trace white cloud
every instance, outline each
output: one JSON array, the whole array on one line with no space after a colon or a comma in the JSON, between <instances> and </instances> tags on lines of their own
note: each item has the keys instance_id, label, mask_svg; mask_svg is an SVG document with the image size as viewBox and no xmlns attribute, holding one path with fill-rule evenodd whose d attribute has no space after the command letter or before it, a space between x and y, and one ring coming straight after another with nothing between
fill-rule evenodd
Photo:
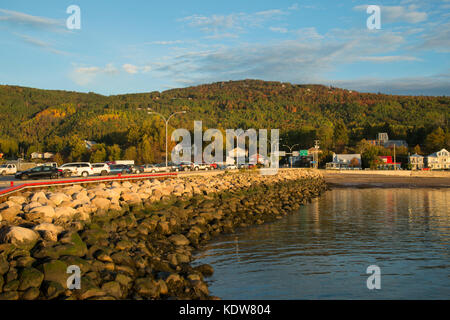
<instances>
[{"instance_id":1,"label":"white cloud","mask_svg":"<svg viewBox=\"0 0 450 320\"><path fill-rule=\"evenodd\" d=\"M40 28L49 29L55 31L67 31L64 24L64 20L60 20L43 17L35 16L27 14L20 12L3 9L0 9L0 13L3 13L0 16L0 22L3 21L13 24L16 26L20 25L25 26L36 28Z\"/></svg>"},{"instance_id":2,"label":"white cloud","mask_svg":"<svg viewBox=\"0 0 450 320\"><path fill-rule=\"evenodd\" d=\"M149 65L142 66L138 66L130 64L127 63L122 66L123 70L128 73L131 74L144 73L148 72L152 70L152 67Z\"/></svg>"},{"instance_id":3,"label":"white cloud","mask_svg":"<svg viewBox=\"0 0 450 320\"><path fill-rule=\"evenodd\" d=\"M287 28L279 27L270 27L269 29L274 32L285 33L289 32L288 31L288 29Z\"/></svg>"},{"instance_id":4,"label":"white cloud","mask_svg":"<svg viewBox=\"0 0 450 320\"><path fill-rule=\"evenodd\" d=\"M76 67L68 76L76 83L81 86L85 86L90 84L100 75L114 75L118 73L117 69L114 65L110 63L103 67L92 66L86 67Z\"/></svg>"},{"instance_id":5,"label":"white cloud","mask_svg":"<svg viewBox=\"0 0 450 320\"><path fill-rule=\"evenodd\" d=\"M37 38L26 35L19 34L17 33L12 33L17 36L25 42L32 45L43 49L56 54L63 55L68 55L69 53L67 52L55 49L53 47L50 43L43 41Z\"/></svg>"},{"instance_id":6,"label":"white cloud","mask_svg":"<svg viewBox=\"0 0 450 320\"><path fill-rule=\"evenodd\" d=\"M408 61L422 61L419 58L411 56L405 56L397 55L399 56L392 55L394 56L366 56L357 58L357 60L362 61L374 62L385 63L393 62Z\"/></svg>"}]
</instances>

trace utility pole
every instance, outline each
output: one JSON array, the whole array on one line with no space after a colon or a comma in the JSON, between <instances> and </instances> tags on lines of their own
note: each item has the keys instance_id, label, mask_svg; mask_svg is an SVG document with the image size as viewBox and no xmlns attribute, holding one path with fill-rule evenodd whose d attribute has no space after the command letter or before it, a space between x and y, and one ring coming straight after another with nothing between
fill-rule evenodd
<instances>
[{"instance_id":1,"label":"utility pole","mask_svg":"<svg viewBox=\"0 0 450 320\"><path fill-rule=\"evenodd\" d=\"M290 154L291 152L290 161L290 168L292 168L292 150L294 147L299 145L300 144L295 144L290 147L287 145L282 145L285 146L289 149Z\"/></svg>"},{"instance_id":2,"label":"utility pole","mask_svg":"<svg viewBox=\"0 0 450 320\"><path fill-rule=\"evenodd\" d=\"M186 111L181 111L173 113L166 119L162 114L161 114L157 112L146 112L149 114L155 114L159 115L163 120L164 118L165 126L166 141L165 144L165 165L167 168L168 164L168 124L170 119L176 114L186 113Z\"/></svg>"},{"instance_id":3,"label":"utility pole","mask_svg":"<svg viewBox=\"0 0 450 320\"><path fill-rule=\"evenodd\" d=\"M397 170L396 161L396 146L394 142L394 170Z\"/></svg>"}]
</instances>

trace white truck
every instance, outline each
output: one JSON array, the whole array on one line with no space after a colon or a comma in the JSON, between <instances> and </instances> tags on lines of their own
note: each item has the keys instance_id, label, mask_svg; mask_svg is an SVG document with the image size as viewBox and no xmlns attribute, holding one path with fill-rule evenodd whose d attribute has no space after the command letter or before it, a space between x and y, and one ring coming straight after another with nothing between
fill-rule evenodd
<instances>
[{"instance_id":1,"label":"white truck","mask_svg":"<svg viewBox=\"0 0 450 320\"><path fill-rule=\"evenodd\" d=\"M3 164L1 165L0 166L0 175L4 176L7 175L13 175L17 173L17 168L15 164Z\"/></svg>"}]
</instances>

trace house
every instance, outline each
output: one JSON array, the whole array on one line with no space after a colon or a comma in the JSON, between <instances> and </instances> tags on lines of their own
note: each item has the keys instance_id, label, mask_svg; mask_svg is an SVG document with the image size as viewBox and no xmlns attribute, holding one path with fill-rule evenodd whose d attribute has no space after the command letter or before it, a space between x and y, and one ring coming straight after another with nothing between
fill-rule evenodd
<instances>
[{"instance_id":1,"label":"house","mask_svg":"<svg viewBox=\"0 0 450 320\"><path fill-rule=\"evenodd\" d=\"M392 148L395 146L396 148L401 147L408 147L407 141L403 140L390 140L387 133L378 133L377 135L377 139L375 140L366 140L369 144L377 146L382 146L386 148Z\"/></svg>"},{"instance_id":2,"label":"house","mask_svg":"<svg viewBox=\"0 0 450 320\"><path fill-rule=\"evenodd\" d=\"M34 152L32 153L31 154L31 159L42 159L43 157L43 153L38 152Z\"/></svg>"},{"instance_id":3,"label":"house","mask_svg":"<svg viewBox=\"0 0 450 320\"><path fill-rule=\"evenodd\" d=\"M94 141L84 140L85 145L86 149L90 150L93 146L97 144L98 143Z\"/></svg>"},{"instance_id":4,"label":"house","mask_svg":"<svg viewBox=\"0 0 450 320\"><path fill-rule=\"evenodd\" d=\"M424 159L426 159L422 156L417 154L414 154L408 157L409 163L411 167L411 170L422 170L424 167Z\"/></svg>"},{"instance_id":5,"label":"house","mask_svg":"<svg viewBox=\"0 0 450 320\"><path fill-rule=\"evenodd\" d=\"M49 152L45 152L44 154L43 152L43 159L50 159L54 157L54 154Z\"/></svg>"},{"instance_id":6,"label":"house","mask_svg":"<svg viewBox=\"0 0 450 320\"><path fill-rule=\"evenodd\" d=\"M450 169L450 153L446 149L442 149L439 151L434 153L427 156L426 159L426 166L432 170L437 170Z\"/></svg>"},{"instance_id":7,"label":"house","mask_svg":"<svg viewBox=\"0 0 450 320\"><path fill-rule=\"evenodd\" d=\"M377 169L380 170L400 170L401 168L401 163L399 162L393 162L392 156L379 156L379 162L377 165Z\"/></svg>"},{"instance_id":8,"label":"house","mask_svg":"<svg viewBox=\"0 0 450 320\"><path fill-rule=\"evenodd\" d=\"M326 169L361 169L361 155L359 154L337 154L333 153L333 161L326 164Z\"/></svg>"},{"instance_id":9,"label":"house","mask_svg":"<svg viewBox=\"0 0 450 320\"><path fill-rule=\"evenodd\" d=\"M246 157L248 153L246 150L238 147L236 147L228 152L228 157Z\"/></svg>"},{"instance_id":10,"label":"house","mask_svg":"<svg viewBox=\"0 0 450 320\"><path fill-rule=\"evenodd\" d=\"M404 140L389 140L385 142L384 142L383 146L386 148L393 148L395 146L396 148L401 147L408 147L408 145L406 141Z\"/></svg>"}]
</instances>

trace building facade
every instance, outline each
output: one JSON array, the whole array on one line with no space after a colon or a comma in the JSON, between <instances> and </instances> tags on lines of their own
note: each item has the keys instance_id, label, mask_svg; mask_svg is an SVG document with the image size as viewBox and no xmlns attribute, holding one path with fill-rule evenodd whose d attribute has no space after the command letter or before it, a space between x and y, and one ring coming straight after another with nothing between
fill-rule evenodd
<instances>
[{"instance_id":1,"label":"building facade","mask_svg":"<svg viewBox=\"0 0 450 320\"><path fill-rule=\"evenodd\" d=\"M411 167L411 170L422 170L425 166L424 159L426 159L422 156L417 154L414 154L408 157L409 163Z\"/></svg>"},{"instance_id":2,"label":"building facade","mask_svg":"<svg viewBox=\"0 0 450 320\"><path fill-rule=\"evenodd\" d=\"M449 170L450 168L450 153L446 149L442 149L439 151L434 153L427 156L426 158L426 162L427 168L431 169L432 170L445 170L445 169Z\"/></svg>"}]
</instances>

